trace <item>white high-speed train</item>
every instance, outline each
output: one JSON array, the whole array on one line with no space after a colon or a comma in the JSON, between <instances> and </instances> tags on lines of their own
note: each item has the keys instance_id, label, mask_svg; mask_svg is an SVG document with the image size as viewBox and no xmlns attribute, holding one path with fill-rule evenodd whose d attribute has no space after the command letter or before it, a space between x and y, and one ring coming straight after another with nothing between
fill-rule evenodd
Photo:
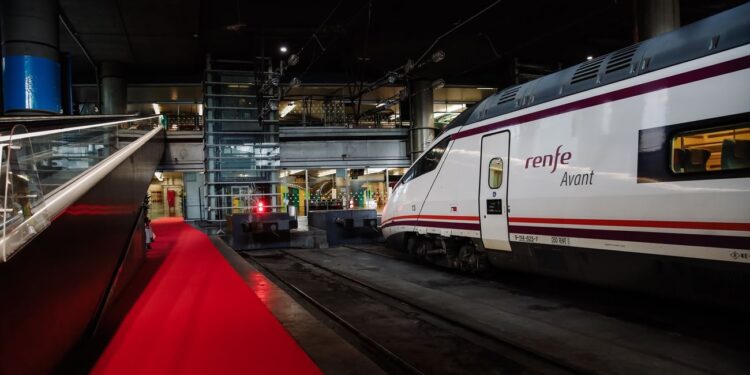
<instances>
[{"instance_id":1,"label":"white high-speed train","mask_svg":"<svg viewBox=\"0 0 750 375\"><path fill-rule=\"evenodd\" d=\"M495 94L459 115L417 160L396 185L382 216L381 229L388 243L434 263L474 271L489 265L693 298L747 303L750 287L750 2L738 7L674 31Z\"/></svg>"}]
</instances>

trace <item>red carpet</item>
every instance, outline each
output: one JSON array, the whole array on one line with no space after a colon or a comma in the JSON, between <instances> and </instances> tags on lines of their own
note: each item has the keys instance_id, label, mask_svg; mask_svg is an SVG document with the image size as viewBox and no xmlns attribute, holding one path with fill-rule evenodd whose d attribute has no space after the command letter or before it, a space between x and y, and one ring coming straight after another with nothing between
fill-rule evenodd
<instances>
[{"instance_id":1,"label":"red carpet","mask_svg":"<svg viewBox=\"0 0 750 375\"><path fill-rule=\"evenodd\" d=\"M144 276L140 273L134 278L151 277L147 284L93 369L94 374L318 374L322 373L212 244L207 236L186 224L180 219L167 218L156 220L151 224L158 238L149 253L145 269L152 263L161 264L155 273Z\"/></svg>"}]
</instances>

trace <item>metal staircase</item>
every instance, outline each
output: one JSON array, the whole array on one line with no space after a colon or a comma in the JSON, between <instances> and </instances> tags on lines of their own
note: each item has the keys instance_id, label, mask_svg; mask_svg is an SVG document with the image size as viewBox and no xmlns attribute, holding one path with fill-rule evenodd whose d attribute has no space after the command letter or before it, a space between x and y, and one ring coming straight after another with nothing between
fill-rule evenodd
<instances>
[{"instance_id":1,"label":"metal staircase","mask_svg":"<svg viewBox=\"0 0 750 375\"><path fill-rule=\"evenodd\" d=\"M279 192L279 180L280 158L278 122L275 118L279 94L278 82L268 68L267 60L246 61L228 60L213 60L208 56L203 84L204 106L205 194L207 205L204 217L207 221L224 222L232 214L247 213L261 204L266 211L280 211L282 207Z\"/></svg>"}]
</instances>

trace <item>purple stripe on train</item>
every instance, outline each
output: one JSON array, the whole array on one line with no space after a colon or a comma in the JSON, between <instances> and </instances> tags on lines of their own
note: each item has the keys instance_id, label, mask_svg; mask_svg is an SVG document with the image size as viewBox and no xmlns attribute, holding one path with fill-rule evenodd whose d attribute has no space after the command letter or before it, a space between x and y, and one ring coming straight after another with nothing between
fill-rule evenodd
<instances>
[{"instance_id":1,"label":"purple stripe on train","mask_svg":"<svg viewBox=\"0 0 750 375\"><path fill-rule=\"evenodd\" d=\"M682 85L745 69L750 68L750 55L724 62L637 85L550 108L486 125L457 132L451 136L451 139L459 139L491 131L505 127L533 121L602 104L620 100L664 89Z\"/></svg>"}]
</instances>

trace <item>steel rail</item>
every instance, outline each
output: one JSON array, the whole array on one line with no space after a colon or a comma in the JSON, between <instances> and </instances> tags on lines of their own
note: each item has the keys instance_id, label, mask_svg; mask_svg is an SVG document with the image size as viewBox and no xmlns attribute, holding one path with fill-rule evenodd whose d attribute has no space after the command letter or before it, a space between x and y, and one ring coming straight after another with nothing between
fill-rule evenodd
<instances>
[{"instance_id":1,"label":"steel rail","mask_svg":"<svg viewBox=\"0 0 750 375\"><path fill-rule=\"evenodd\" d=\"M419 311L445 321L453 325L490 341L498 343L502 346L510 348L551 366L556 367L568 372L594 375L595 373L588 369L584 368L568 363L561 363L557 359L538 352L532 349L497 337L475 328L452 318L416 304L412 301L387 292L370 284L324 266L292 254L287 251L281 250L281 252L290 257L335 275L341 278L386 297L397 301ZM370 253L356 248L346 247L355 250Z\"/></svg>"},{"instance_id":2,"label":"steel rail","mask_svg":"<svg viewBox=\"0 0 750 375\"><path fill-rule=\"evenodd\" d=\"M302 290L278 275L278 274L258 261L251 255L247 253L247 257L251 258L255 265L263 269L264 272L270 275L300 296L306 301L314 306L338 324L345 328L352 333L372 350L373 349L379 352L385 356L387 360L411 374L424 374L420 370L416 368L402 358L395 354L354 326L311 296ZM302 260L310 264L315 264Z\"/></svg>"}]
</instances>

